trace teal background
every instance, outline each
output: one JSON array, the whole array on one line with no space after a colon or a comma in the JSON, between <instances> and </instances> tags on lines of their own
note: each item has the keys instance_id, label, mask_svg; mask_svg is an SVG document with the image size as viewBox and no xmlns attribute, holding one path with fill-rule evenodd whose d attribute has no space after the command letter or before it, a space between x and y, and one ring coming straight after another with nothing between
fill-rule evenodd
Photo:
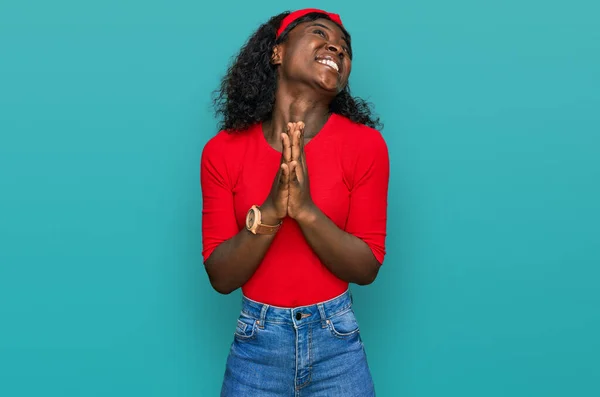
<instances>
[{"instance_id":1,"label":"teal background","mask_svg":"<svg viewBox=\"0 0 600 397\"><path fill-rule=\"evenodd\" d=\"M600 396L600 230L600 7L596 1L426 1L420 2L354 1L290 2L109 1L81 2L5 1L0 6L0 396L217 396L239 308L240 291L224 297L211 290L201 260L201 203L198 163L203 145L216 131L209 98L231 57L261 22L284 9L316 6L340 13L354 40L353 92L372 101L383 120L391 157L388 256L377 281L368 287L352 287L362 333L379 396Z\"/></svg>"}]
</instances>

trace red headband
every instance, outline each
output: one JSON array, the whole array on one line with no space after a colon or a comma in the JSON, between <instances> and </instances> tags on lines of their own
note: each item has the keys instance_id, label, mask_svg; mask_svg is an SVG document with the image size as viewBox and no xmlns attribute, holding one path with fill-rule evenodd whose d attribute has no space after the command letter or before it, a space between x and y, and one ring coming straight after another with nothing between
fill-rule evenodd
<instances>
[{"instance_id":1,"label":"red headband","mask_svg":"<svg viewBox=\"0 0 600 397\"><path fill-rule=\"evenodd\" d=\"M341 26L342 22L340 16L337 14L327 12L319 9L308 8L306 9L299 10L292 12L284 18L277 32L277 39L289 25L294 21L308 14L313 13L319 13L327 15L331 20L335 22Z\"/></svg>"}]
</instances>

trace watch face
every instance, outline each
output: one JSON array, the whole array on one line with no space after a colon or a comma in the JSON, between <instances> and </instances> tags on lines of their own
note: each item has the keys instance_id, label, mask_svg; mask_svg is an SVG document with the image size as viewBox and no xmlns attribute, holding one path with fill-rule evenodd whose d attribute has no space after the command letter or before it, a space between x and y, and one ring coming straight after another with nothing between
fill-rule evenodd
<instances>
[{"instance_id":1,"label":"watch face","mask_svg":"<svg viewBox=\"0 0 600 397\"><path fill-rule=\"evenodd\" d=\"M251 228L254 224L256 219L256 215L254 210L252 209L251 208L248 212L246 220L246 224L247 228Z\"/></svg>"}]
</instances>

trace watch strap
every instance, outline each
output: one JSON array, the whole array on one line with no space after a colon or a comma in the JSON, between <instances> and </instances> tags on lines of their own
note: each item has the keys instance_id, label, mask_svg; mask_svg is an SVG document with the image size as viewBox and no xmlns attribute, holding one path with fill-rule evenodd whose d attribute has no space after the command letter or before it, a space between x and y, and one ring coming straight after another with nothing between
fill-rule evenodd
<instances>
[{"instance_id":1,"label":"watch strap","mask_svg":"<svg viewBox=\"0 0 600 397\"><path fill-rule=\"evenodd\" d=\"M275 234L281 226L282 222L278 223L280 224L275 225L271 225L261 224L257 225L256 232L256 234Z\"/></svg>"}]
</instances>

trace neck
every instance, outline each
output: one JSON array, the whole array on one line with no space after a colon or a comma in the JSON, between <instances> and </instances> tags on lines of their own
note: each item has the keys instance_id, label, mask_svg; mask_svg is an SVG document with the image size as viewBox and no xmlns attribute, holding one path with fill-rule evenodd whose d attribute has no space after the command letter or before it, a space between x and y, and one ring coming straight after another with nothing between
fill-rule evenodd
<instances>
[{"instance_id":1,"label":"neck","mask_svg":"<svg viewBox=\"0 0 600 397\"><path fill-rule=\"evenodd\" d=\"M291 90L280 85L277 88L274 108L270 119L263 124L263 131L268 141L272 143L280 142L280 133L286 131L288 122L295 122L302 121L305 125L304 133L305 139L310 139L316 135L321 129L328 119L330 114L329 107L330 98L323 98L322 94L316 96L313 88Z\"/></svg>"}]
</instances>

